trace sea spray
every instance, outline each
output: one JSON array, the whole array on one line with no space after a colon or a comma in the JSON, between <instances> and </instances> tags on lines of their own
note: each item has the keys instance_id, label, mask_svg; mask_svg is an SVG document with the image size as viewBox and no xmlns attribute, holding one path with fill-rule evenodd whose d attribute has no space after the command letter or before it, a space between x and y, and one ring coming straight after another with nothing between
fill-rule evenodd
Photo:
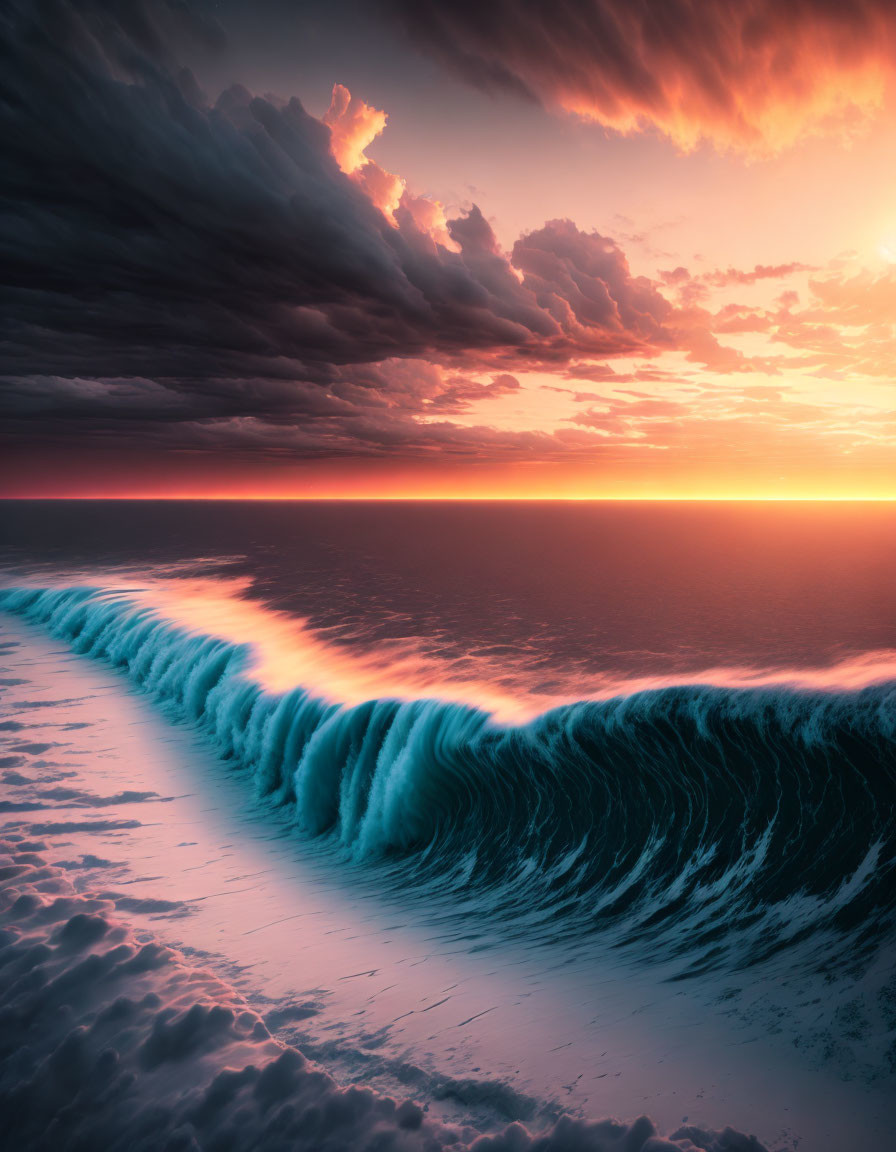
<instances>
[{"instance_id":1,"label":"sea spray","mask_svg":"<svg viewBox=\"0 0 896 1152\"><path fill-rule=\"evenodd\" d=\"M297 829L307 837L330 837L354 862L379 862L392 884L425 888L433 897L476 898L478 909L524 933L606 934L609 940L649 957L675 958L682 977L759 963L803 944L802 959L822 971L869 962L896 925L896 787L896 684L890 682L848 692L685 686L562 706L519 726L499 725L481 708L436 700L379 699L348 707L319 698L313 684L302 684L301 653L297 653L295 689L272 693L252 677L252 649L178 625L124 593L93 588L18 589L0 592L0 606L41 625L80 653L107 660L158 702L171 718L197 725L223 759L249 775L257 794L291 807Z\"/></svg>"}]
</instances>

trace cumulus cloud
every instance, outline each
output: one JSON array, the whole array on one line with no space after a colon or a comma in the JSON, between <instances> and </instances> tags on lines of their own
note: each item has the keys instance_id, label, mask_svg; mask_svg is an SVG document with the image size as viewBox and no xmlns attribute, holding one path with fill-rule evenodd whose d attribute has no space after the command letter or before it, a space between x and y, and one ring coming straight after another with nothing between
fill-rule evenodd
<instances>
[{"instance_id":1,"label":"cumulus cloud","mask_svg":"<svg viewBox=\"0 0 896 1152\"><path fill-rule=\"evenodd\" d=\"M781 4L773 0L706 0L699 4L685 0L536 0L523 8L509 0L483 5L472 0L443 4L435 0L388 0L388 5L415 42L469 82L487 90L502 90L558 107L623 132L655 127L686 149L707 137L720 146L762 151L790 146L809 132L849 132L881 106L893 84L896 10L888 0L857 0L847 5L815 0Z\"/></svg>"},{"instance_id":2,"label":"cumulus cloud","mask_svg":"<svg viewBox=\"0 0 896 1152\"><path fill-rule=\"evenodd\" d=\"M394 213L405 193L405 182L398 176L387 172L365 155L365 150L385 128L387 117L385 112L374 108L351 94L345 86L337 84L333 87L330 105L322 120L330 129L330 148L342 171L354 177L375 205L388 217L394 219Z\"/></svg>"},{"instance_id":3,"label":"cumulus cloud","mask_svg":"<svg viewBox=\"0 0 896 1152\"><path fill-rule=\"evenodd\" d=\"M849 298L863 299L880 321L862 328L868 363L884 364L893 342L885 333L889 289L856 283L836 296L834 284L819 279L810 310L782 296L775 310L731 305L714 314L707 305L711 289L743 286L811 270L793 262L693 275L681 265L652 280L634 274L618 242L563 219L550 220L502 248L491 222L476 205L448 220L440 203L417 194L367 156L387 116L337 83L323 119L312 117L297 99L261 98L236 85L213 97L202 93L169 46L191 36L212 42L219 33L176 6L105 0L12 0L0 22L0 125L6 146L0 178L0 257L4 268L0 322L0 429L12 478L47 458L62 470L82 453L112 472L128 460L138 473L174 462L186 475L219 452L245 468L324 457L554 461L604 452L611 432L594 424L527 428L472 426L477 404L503 398L524 412L528 370L588 380L679 387L690 364L718 373L778 372L784 359L728 343L753 332L844 372L849 356L835 341L854 342ZM538 30L540 7L503 28L508 42ZM448 33L462 37L466 8L445 9ZM560 47L571 8L560 5L556 34ZM611 368L623 356L639 367ZM423 3L419 21L434 20Z\"/></svg>"},{"instance_id":4,"label":"cumulus cloud","mask_svg":"<svg viewBox=\"0 0 896 1152\"><path fill-rule=\"evenodd\" d=\"M0 81L0 126L6 143L0 186L6 208L0 223L0 254L4 269L0 398L5 434L20 450L86 441L112 453L130 440L154 452L203 453L221 448L258 456L374 453L387 444L471 442L471 431L435 427L434 415L456 415L478 400L508 389L496 381L535 365L560 370L572 359L658 354L681 340L673 310L654 283L633 273L615 241L558 219L525 234L506 252L478 206L447 220L440 203L414 193L365 155L387 117L337 84L327 113L318 121L295 99L260 98L235 85L213 100L203 94L166 45L172 16L164 5L14 0L0 26L4 67Z\"/></svg>"},{"instance_id":5,"label":"cumulus cloud","mask_svg":"<svg viewBox=\"0 0 896 1152\"><path fill-rule=\"evenodd\" d=\"M322 120L331 130L331 151L344 172L352 173L368 161L364 154L365 150L384 129L387 117L385 112L374 109L363 101L352 97L347 88L337 83L333 89L330 105Z\"/></svg>"},{"instance_id":6,"label":"cumulus cloud","mask_svg":"<svg viewBox=\"0 0 896 1152\"><path fill-rule=\"evenodd\" d=\"M519 239L513 248L513 263L523 274L523 285L531 290L539 304L568 332L579 336L593 354L601 354L598 332L604 337L606 352L633 352L654 346L672 345L671 334L663 328L673 309L647 278L631 276L626 258L616 243L596 233L583 235L570 220L555 220Z\"/></svg>"},{"instance_id":7,"label":"cumulus cloud","mask_svg":"<svg viewBox=\"0 0 896 1152\"><path fill-rule=\"evenodd\" d=\"M263 1147L274 1152L339 1152L375 1148L383 1152L434 1152L446 1148L489 1152L764 1152L757 1140L729 1129L715 1133L687 1125L664 1139L646 1116L629 1124L562 1117L548 1129L534 1133L518 1122L486 1136L430 1120L418 1103L396 1100L363 1087L343 1088L296 1049L275 1041L264 1022L230 985L153 940L138 940L104 895L76 894L64 872L40 856L46 846L14 831L0 841L0 962L5 973L0 992L0 1104L8 1145L21 1148L74 1147L119 1150L148 1147L189 1152L204 1148ZM441 1092L466 1101L499 1095L501 1086L468 1081L443 1081ZM529 1104L505 1085L503 1105L515 1112Z\"/></svg>"},{"instance_id":8,"label":"cumulus cloud","mask_svg":"<svg viewBox=\"0 0 896 1152\"><path fill-rule=\"evenodd\" d=\"M297 100L274 102L234 86L209 103L188 76L133 33L122 15L136 11L150 28L155 8L101 4L72 5L15 3L2 25L4 67L0 121L6 142L3 187L6 205L2 243L6 281L3 334L7 374L119 376L296 376L296 365L366 362L386 357L507 348L538 357L617 340L620 348L655 340L658 328L628 330L613 313L541 305L536 287L521 282L478 208L448 223L453 251L420 224L424 208L408 206L390 221L352 175L365 172L363 151L385 118L338 86L323 123L308 114ZM613 300L641 291L648 309L659 315L663 300L645 285L633 290L624 259L607 264L606 291ZM588 248L604 241L576 232L563 241Z\"/></svg>"}]
</instances>

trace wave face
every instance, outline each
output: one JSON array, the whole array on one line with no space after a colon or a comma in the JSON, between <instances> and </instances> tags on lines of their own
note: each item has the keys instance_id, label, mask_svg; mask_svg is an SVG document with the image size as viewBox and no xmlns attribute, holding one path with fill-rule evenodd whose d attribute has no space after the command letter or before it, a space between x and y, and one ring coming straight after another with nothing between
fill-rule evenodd
<instances>
[{"instance_id":1,"label":"wave face","mask_svg":"<svg viewBox=\"0 0 896 1152\"><path fill-rule=\"evenodd\" d=\"M119 593L88 588L5 590L0 606L41 625L77 651L109 661L177 719L197 725L223 758L249 775L258 794L290 807L298 829L308 837L325 837L356 863L379 867L381 876L502 920L509 933L569 942L603 932L607 940L649 959L672 961L677 978L790 959L825 974L862 972L896 932L896 682L845 692L683 686L564 706L517 727L499 726L480 708L438 701L377 699L352 707L327 703L306 687L275 695L250 678L251 649L188 631Z\"/></svg>"}]
</instances>

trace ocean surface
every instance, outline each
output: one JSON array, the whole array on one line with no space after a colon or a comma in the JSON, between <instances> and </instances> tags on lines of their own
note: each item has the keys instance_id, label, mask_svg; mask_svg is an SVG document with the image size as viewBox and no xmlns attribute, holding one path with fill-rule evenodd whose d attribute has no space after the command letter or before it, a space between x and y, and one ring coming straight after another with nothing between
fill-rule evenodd
<instances>
[{"instance_id":1,"label":"ocean surface","mask_svg":"<svg viewBox=\"0 0 896 1152\"><path fill-rule=\"evenodd\" d=\"M265 1147L468 1147L490 1133L493 1148L835 1151L893 1147L896 1089L896 509L889 504L10 502L0 506L0 826L3 851L4 1000L11 1040L0 1040L0 1101L14 1102L23 1142L37 1145L49 1077L78 1136L107 1142L143 1117L128 1147L215 1147L236 1122ZM71 1080L71 1044L124 1070L102 1096ZM148 948L169 951L159 972L111 969L113 953L132 967ZM103 1032L121 1000L144 1006L111 1042ZM259 1087L266 1075L279 1086L269 1106Z\"/></svg>"}]
</instances>

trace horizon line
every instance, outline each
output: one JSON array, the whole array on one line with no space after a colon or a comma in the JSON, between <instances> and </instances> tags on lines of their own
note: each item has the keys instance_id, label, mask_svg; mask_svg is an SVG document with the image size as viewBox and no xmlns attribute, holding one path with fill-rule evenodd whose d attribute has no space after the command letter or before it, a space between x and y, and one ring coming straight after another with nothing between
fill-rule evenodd
<instances>
[{"instance_id":1,"label":"horizon line","mask_svg":"<svg viewBox=\"0 0 896 1152\"><path fill-rule=\"evenodd\" d=\"M223 503L227 502L256 503L544 503L841 503L896 503L896 496L762 496L732 495L668 496L539 496L441 495L437 496L345 495L297 495L281 496L259 495L194 495L190 494L164 495L145 494L102 496L98 495L23 495L8 496L0 494L0 502L194 502Z\"/></svg>"}]
</instances>

